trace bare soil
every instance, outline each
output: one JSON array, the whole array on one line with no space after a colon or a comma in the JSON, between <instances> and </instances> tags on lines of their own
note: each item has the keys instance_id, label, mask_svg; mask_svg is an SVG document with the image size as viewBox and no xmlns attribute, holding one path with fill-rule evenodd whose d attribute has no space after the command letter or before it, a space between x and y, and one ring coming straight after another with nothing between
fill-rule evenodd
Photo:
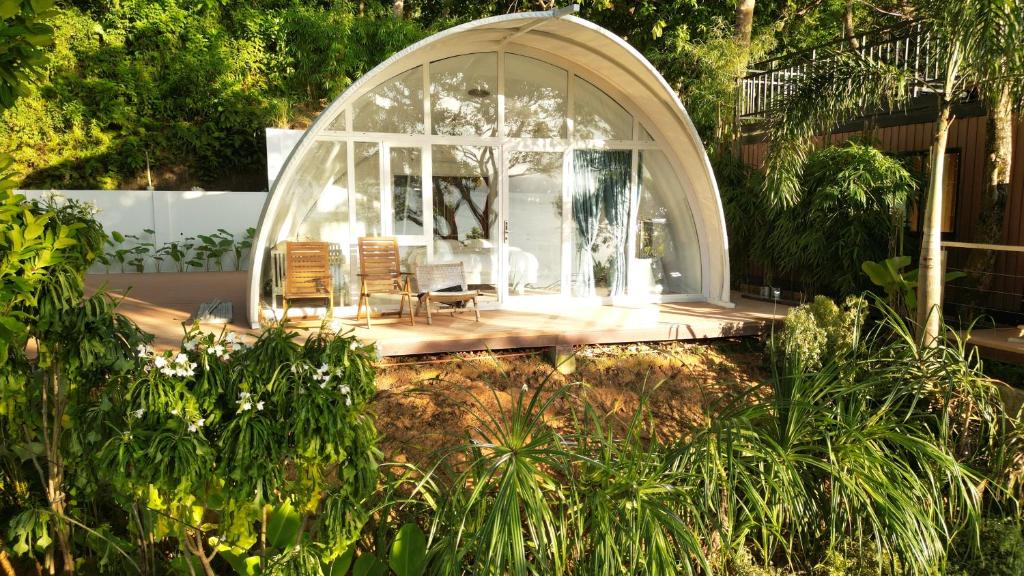
<instances>
[{"instance_id":1,"label":"bare soil","mask_svg":"<svg viewBox=\"0 0 1024 576\"><path fill-rule=\"evenodd\" d=\"M733 339L702 343L676 342L583 347L576 351L576 372L567 376L555 371L538 350L514 350L497 353L470 353L388 358L380 362L377 379L377 395L372 405L380 438L379 445L387 461L409 462L422 466L434 462L437 451L466 442L479 424L478 414L506 411L525 385L529 392L543 386L543 396L567 386L566 392L544 413L548 424L561 431L571 430L575 418L580 416L584 398L619 431L624 429L645 400L655 433L663 440L677 439L702 422L722 404L741 395L766 376L761 348L754 339Z\"/></svg>"}]
</instances>

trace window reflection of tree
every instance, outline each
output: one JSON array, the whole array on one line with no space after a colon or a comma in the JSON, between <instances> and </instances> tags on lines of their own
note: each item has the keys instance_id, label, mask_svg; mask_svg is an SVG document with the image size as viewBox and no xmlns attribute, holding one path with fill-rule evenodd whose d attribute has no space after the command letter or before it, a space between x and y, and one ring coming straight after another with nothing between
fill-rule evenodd
<instances>
[{"instance_id":1,"label":"window reflection of tree","mask_svg":"<svg viewBox=\"0 0 1024 576\"><path fill-rule=\"evenodd\" d=\"M576 138L585 139L617 139L627 140L632 138L632 116L620 105L613 99L595 86L584 80L576 78L576 93L574 110L575 122L574 126Z\"/></svg>"},{"instance_id":2,"label":"window reflection of tree","mask_svg":"<svg viewBox=\"0 0 1024 576\"><path fill-rule=\"evenodd\" d=\"M472 216L480 238L495 240L493 227L497 221L497 191L493 184L498 170L494 150L490 147L462 146L435 146L435 167L439 165L437 160L442 160L456 168L459 174L433 175L434 234L436 238L455 240L468 237L468 233L460 232L457 217L458 213L468 211ZM474 193L482 189L487 190L481 202L474 197Z\"/></svg>"},{"instance_id":3,"label":"window reflection of tree","mask_svg":"<svg viewBox=\"0 0 1024 576\"><path fill-rule=\"evenodd\" d=\"M496 136L497 118L497 57L494 53L459 56L431 63L431 119L433 133L439 135L463 135Z\"/></svg>"},{"instance_id":4,"label":"window reflection of tree","mask_svg":"<svg viewBox=\"0 0 1024 576\"><path fill-rule=\"evenodd\" d=\"M506 62L506 133L512 137L557 138L564 137L564 132L568 75L564 70L530 58L508 54Z\"/></svg>"},{"instance_id":5,"label":"window reflection of tree","mask_svg":"<svg viewBox=\"0 0 1024 576\"><path fill-rule=\"evenodd\" d=\"M354 131L417 134L423 133L423 95L422 67L416 67L377 86L370 92L360 97L353 105L353 127Z\"/></svg>"}]
</instances>

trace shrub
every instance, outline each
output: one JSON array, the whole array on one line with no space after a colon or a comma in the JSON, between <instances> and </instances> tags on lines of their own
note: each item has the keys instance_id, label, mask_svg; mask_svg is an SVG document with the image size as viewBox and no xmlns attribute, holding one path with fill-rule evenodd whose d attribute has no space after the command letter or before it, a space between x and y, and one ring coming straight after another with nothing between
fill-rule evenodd
<instances>
[{"instance_id":1,"label":"shrub","mask_svg":"<svg viewBox=\"0 0 1024 576\"><path fill-rule=\"evenodd\" d=\"M846 299L841 308L827 297L817 296L812 303L802 305L789 311L784 321L782 332L773 343L773 349L786 361L811 371L819 369L822 364L834 359L840 359L853 352L860 339L859 335L867 316L867 303L863 298L851 296Z\"/></svg>"},{"instance_id":2,"label":"shrub","mask_svg":"<svg viewBox=\"0 0 1024 576\"><path fill-rule=\"evenodd\" d=\"M360 505L376 484L376 432L364 409L374 393L373 350L348 337L322 330L299 345L297 335L277 326L248 346L230 333L218 335L189 330L180 350L155 353L144 343L152 338L116 311L116 300L101 292L86 297L82 277L104 244L103 230L81 204L43 205L7 193L0 214L9 231L0 241L4 358L0 365L0 518L13 551L52 573L74 567L85 573L222 573L233 568L243 575L257 568L264 574L316 573L341 558L360 532L368 514Z\"/></svg>"}]
</instances>

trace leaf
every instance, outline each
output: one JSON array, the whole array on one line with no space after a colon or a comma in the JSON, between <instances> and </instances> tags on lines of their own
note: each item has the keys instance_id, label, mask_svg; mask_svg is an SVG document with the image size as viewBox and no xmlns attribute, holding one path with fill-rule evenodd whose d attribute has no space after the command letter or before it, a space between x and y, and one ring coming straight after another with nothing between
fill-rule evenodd
<instances>
[{"instance_id":1,"label":"leaf","mask_svg":"<svg viewBox=\"0 0 1024 576\"><path fill-rule=\"evenodd\" d=\"M243 557L227 549L221 549L220 553L236 573L241 576L255 576L260 574L259 566L260 558L257 556L251 556Z\"/></svg>"},{"instance_id":2,"label":"leaf","mask_svg":"<svg viewBox=\"0 0 1024 576\"><path fill-rule=\"evenodd\" d=\"M351 566L355 551L355 546L353 543L345 552L328 563L325 567L326 568L325 573L328 576L345 576L348 572L350 566Z\"/></svg>"},{"instance_id":3,"label":"leaf","mask_svg":"<svg viewBox=\"0 0 1024 576\"><path fill-rule=\"evenodd\" d=\"M0 0L0 18L6 19L18 15L21 9L21 0Z\"/></svg>"},{"instance_id":4,"label":"leaf","mask_svg":"<svg viewBox=\"0 0 1024 576\"><path fill-rule=\"evenodd\" d=\"M301 521L301 516L293 507L289 501L285 501L271 512L267 528L267 542L274 547L283 548L294 545L298 539Z\"/></svg>"},{"instance_id":5,"label":"leaf","mask_svg":"<svg viewBox=\"0 0 1024 576\"><path fill-rule=\"evenodd\" d=\"M55 0L31 0L31 5L35 13L38 14L46 11L53 7L55 3Z\"/></svg>"},{"instance_id":6,"label":"leaf","mask_svg":"<svg viewBox=\"0 0 1024 576\"><path fill-rule=\"evenodd\" d=\"M371 554L364 554L357 559L352 570L352 576L384 576L387 570L387 566Z\"/></svg>"},{"instance_id":7,"label":"leaf","mask_svg":"<svg viewBox=\"0 0 1024 576\"><path fill-rule=\"evenodd\" d=\"M426 539L422 531L416 524L406 523L400 529L391 548L389 560L390 568L399 576L419 576L424 572L426 557Z\"/></svg>"}]
</instances>

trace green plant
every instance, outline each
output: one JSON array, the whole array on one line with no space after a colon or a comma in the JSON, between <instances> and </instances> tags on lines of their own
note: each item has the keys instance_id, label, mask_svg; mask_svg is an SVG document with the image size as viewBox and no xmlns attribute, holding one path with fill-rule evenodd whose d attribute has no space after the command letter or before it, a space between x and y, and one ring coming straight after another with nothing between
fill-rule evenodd
<instances>
[{"instance_id":1,"label":"green plant","mask_svg":"<svg viewBox=\"0 0 1024 576\"><path fill-rule=\"evenodd\" d=\"M952 576L966 576L980 574L995 576L1011 576L1024 573L1024 531L1019 518L998 519L994 518L986 518L981 523L977 542L972 542L968 535L964 535L956 544L962 557L955 563L956 569L951 571Z\"/></svg>"},{"instance_id":2,"label":"green plant","mask_svg":"<svg viewBox=\"0 0 1024 576\"><path fill-rule=\"evenodd\" d=\"M910 264L911 260L910 256L896 256L879 262L871 261L866 261L861 264L861 268L875 286L881 287L885 292L889 305L906 317L914 313L917 307L917 284L918 270L912 270L904 272L904 268ZM965 273L958 271L945 273L943 282L948 282L963 277Z\"/></svg>"},{"instance_id":3,"label":"green plant","mask_svg":"<svg viewBox=\"0 0 1024 576\"><path fill-rule=\"evenodd\" d=\"M860 332L865 323L868 308L865 299L853 296L848 297L841 308L825 296L816 296L813 302L791 309L784 320L782 332L773 338L772 349L780 355L782 360L802 369L813 371L818 369L825 363L854 353L854 347L860 340Z\"/></svg>"},{"instance_id":4,"label":"green plant","mask_svg":"<svg viewBox=\"0 0 1024 576\"><path fill-rule=\"evenodd\" d=\"M233 241L232 248L234 255L234 267L235 271L241 270L243 256L250 252L255 237L256 229L248 226L243 237L240 241Z\"/></svg>"}]
</instances>

